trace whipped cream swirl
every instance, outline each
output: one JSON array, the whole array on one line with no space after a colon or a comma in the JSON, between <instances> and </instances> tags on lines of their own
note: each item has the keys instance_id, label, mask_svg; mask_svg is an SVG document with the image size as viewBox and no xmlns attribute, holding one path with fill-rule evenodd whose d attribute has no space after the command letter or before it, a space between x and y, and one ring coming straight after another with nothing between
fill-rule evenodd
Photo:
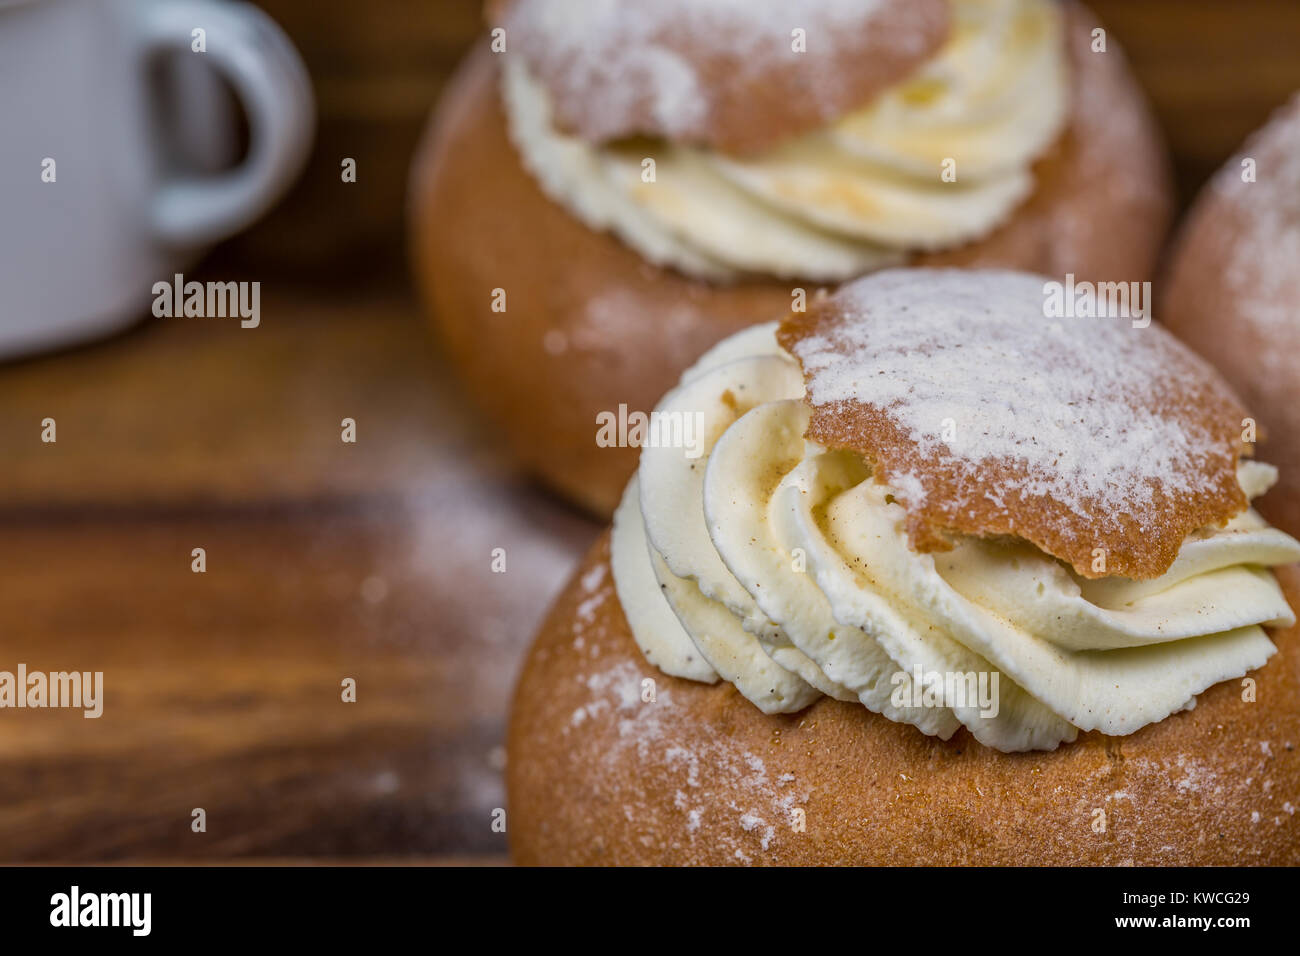
<instances>
[{"instance_id":1,"label":"whipped cream swirl","mask_svg":"<svg viewBox=\"0 0 1300 956\"><path fill-rule=\"evenodd\" d=\"M1033 191L1032 164L1059 135L1069 110L1062 13L1051 0L954 0L954 31L940 52L912 77L824 129L800 136L758 156L741 158L655 140L589 144L556 128L547 92L518 58L506 56L502 90L510 133L524 163L548 195L593 228L612 231L649 261L704 278L727 279L753 274L834 282L902 261L908 252L947 248L987 235ZM654 159L654 180L648 181L644 160Z\"/></svg>"},{"instance_id":2,"label":"whipped cream swirl","mask_svg":"<svg viewBox=\"0 0 1300 956\"><path fill-rule=\"evenodd\" d=\"M802 438L809 419L800 367L776 342L772 322L726 339L700 360L655 410L661 419L697 414L704 447L647 447L615 517L611 558L617 591L636 641L649 662L671 675L702 682L727 681L765 713L795 713L822 695L858 702L874 712L945 740L963 725L984 745L1006 752L1054 748L1085 730L1121 736L1195 705L1197 693L1259 667L1276 651L1263 626L1290 626L1296 619L1268 567L1300 560L1300 544L1249 509L1222 526L1190 534L1168 572L1154 580L1086 579L1028 543L963 538L951 551L931 554L912 551L903 527L904 509L856 453L823 449ZM961 693L945 675L998 674L996 713ZM1238 477L1248 498L1259 496L1276 480L1275 468L1243 460Z\"/></svg>"}]
</instances>

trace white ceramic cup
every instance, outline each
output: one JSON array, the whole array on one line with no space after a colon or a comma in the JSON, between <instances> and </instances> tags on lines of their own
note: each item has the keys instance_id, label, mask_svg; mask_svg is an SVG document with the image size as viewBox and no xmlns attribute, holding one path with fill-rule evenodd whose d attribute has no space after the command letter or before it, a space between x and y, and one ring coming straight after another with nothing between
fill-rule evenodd
<instances>
[{"instance_id":1,"label":"white ceramic cup","mask_svg":"<svg viewBox=\"0 0 1300 956\"><path fill-rule=\"evenodd\" d=\"M114 331L147 314L152 285L193 261L206 246L239 230L263 213L295 179L309 152L314 122L313 98L306 70L286 36L264 13L249 4L207 0L0 0L0 359L82 341ZM225 77L248 117L249 153L235 168L207 176L173 167L148 83L153 62L165 55L186 57ZM211 112L211 124L229 125L212 98L190 94L184 108ZM234 138L237 130L206 130L204 115L185 115L185 125L211 133L208 143ZM207 50L195 52L200 37Z\"/></svg>"}]
</instances>

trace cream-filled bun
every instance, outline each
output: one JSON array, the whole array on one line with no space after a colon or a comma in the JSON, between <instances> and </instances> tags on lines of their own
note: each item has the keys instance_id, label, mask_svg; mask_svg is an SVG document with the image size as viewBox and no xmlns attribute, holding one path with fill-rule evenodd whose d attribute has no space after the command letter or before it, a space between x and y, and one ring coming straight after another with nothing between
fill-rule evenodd
<instances>
[{"instance_id":1,"label":"cream-filled bun","mask_svg":"<svg viewBox=\"0 0 1300 956\"><path fill-rule=\"evenodd\" d=\"M1300 542L1268 524L1250 505L1276 481L1277 469L1246 456L1241 402L1213 370L1161 328L1116 318L1052 318L1044 278L1002 270L884 270L813 302L808 311L743 331L710 350L655 407L654 432L613 521L543 625L518 684L510 728L507 777L513 853L523 863L934 863L1178 864L1300 863L1300 663L1293 606L1300 593Z\"/></svg>"},{"instance_id":2,"label":"cream-filled bun","mask_svg":"<svg viewBox=\"0 0 1300 956\"><path fill-rule=\"evenodd\" d=\"M515 0L494 7L495 38L472 54L452 82L414 166L411 206L414 268L449 353L470 391L530 470L592 512L609 515L636 462L636 447L600 436L601 421L644 412L708 346L754 322L777 318L814 290L899 264L999 266L1091 280L1146 280L1168 219L1168 192L1162 145L1117 47L1081 5L1042 0L680 0Z\"/></svg>"},{"instance_id":3,"label":"cream-filled bun","mask_svg":"<svg viewBox=\"0 0 1300 956\"><path fill-rule=\"evenodd\" d=\"M1162 287L1165 297L1161 313L1168 328L1217 367L1257 415L1261 453L1281 469L1278 486L1261 505L1264 514L1290 533L1300 535L1300 96L1298 92L1251 138L1202 191L1179 234Z\"/></svg>"}]
</instances>

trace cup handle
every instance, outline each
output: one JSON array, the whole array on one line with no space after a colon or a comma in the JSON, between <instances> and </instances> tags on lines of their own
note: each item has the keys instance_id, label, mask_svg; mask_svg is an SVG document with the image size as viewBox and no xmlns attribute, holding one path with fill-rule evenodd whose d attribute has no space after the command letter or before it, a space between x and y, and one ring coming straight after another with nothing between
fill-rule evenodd
<instances>
[{"instance_id":1,"label":"cup handle","mask_svg":"<svg viewBox=\"0 0 1300 956\"><path fill-rule=\"evenodd\" d=\"M205 57L231 83L249 120L249 154L237 168L213 177L184 177L161 183L153 197L150 214L154 235L165 244L192 247L205 245L232 235L260 216L294 180L307 158L313 134L314 102L308 72L288 38L266 14L250 4L218 2L214 0L157 0L140 5L140 28L146 58L164 50L192 51L194 29L205 30L206 52L190 54Z\"/></svg>"}]
</instances>

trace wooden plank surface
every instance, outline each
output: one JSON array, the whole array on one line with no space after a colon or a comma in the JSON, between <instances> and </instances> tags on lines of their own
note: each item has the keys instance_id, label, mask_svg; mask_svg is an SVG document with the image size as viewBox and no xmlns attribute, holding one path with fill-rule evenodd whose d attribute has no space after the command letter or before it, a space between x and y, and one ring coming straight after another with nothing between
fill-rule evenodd
<instances>
[{"instance_id":1,"label":"wooden plank surface","mask_svg":"<svg viewBox=\"0 0 1300 956\"><path fill-rule=\"evenodd\" d=\"M0 857L7 860L72 860L503 855L503 838L491 830L491 812L502 804L503 716L523 644L596 526L526 487L462 407L409 300L390 293L314 303L307 289L265 301L261 328L205 319L157 320L108 344L6 368L1 375L0 602L6 623L0 669L103 671L104 716L89 720L76 711L7 710L0 715ZM39 422L47 415L57 420L57 444L41 444ZM355 446L339 440L343 415L359 423ZM346 676L357 682L357 703L342 703L340 685ZM206 548L207 572L190 571L194 547ZM207 833L191 833L191 811L207 812ZM504 548L506 573L491 572L491 553Z\"/></svg>"},{"instance_id":2,"label":"wooden plank surface","mask_svg":"<svg viewBox=\"0 0 1300 956\"><path fill-rule=\"evenodd\" d=\"M530 631L597 527L528 487L459 397L406 289L404 198L411 153L440 88L481 25L473 0L388 0L362 7L345 0L268 0L263 4L293 37L312 71L322 119L315 152L301 181L273 215L211 257L195 277L263 282L263 326L245 331L229 320L154 320L108 343L0 369L0 602L4 625L0 668L103 670L106 689L104 717L85 721L78 712L8 711L0 714L0 861L502 861L505 841L490 829L490 812L501 805L502 732L509 690ZM1300 4L1281 0L1102 0L1093 5L1125 47L1167 133L1183 200L1300 81ZM359 182L341 185L337 171L344 156L358 159ZM339 421L356 418L359 442L341 443ZM39 441L45 416L58 422L57 444ZM357 703L339 700L343 677L358 681ZM189 570L194 547L207 549L207 573ZM507 550L506 574L489 570L495 547ZM196 806L207 811L207 833L189 829Z\"/></svg>"}]
</instances>

